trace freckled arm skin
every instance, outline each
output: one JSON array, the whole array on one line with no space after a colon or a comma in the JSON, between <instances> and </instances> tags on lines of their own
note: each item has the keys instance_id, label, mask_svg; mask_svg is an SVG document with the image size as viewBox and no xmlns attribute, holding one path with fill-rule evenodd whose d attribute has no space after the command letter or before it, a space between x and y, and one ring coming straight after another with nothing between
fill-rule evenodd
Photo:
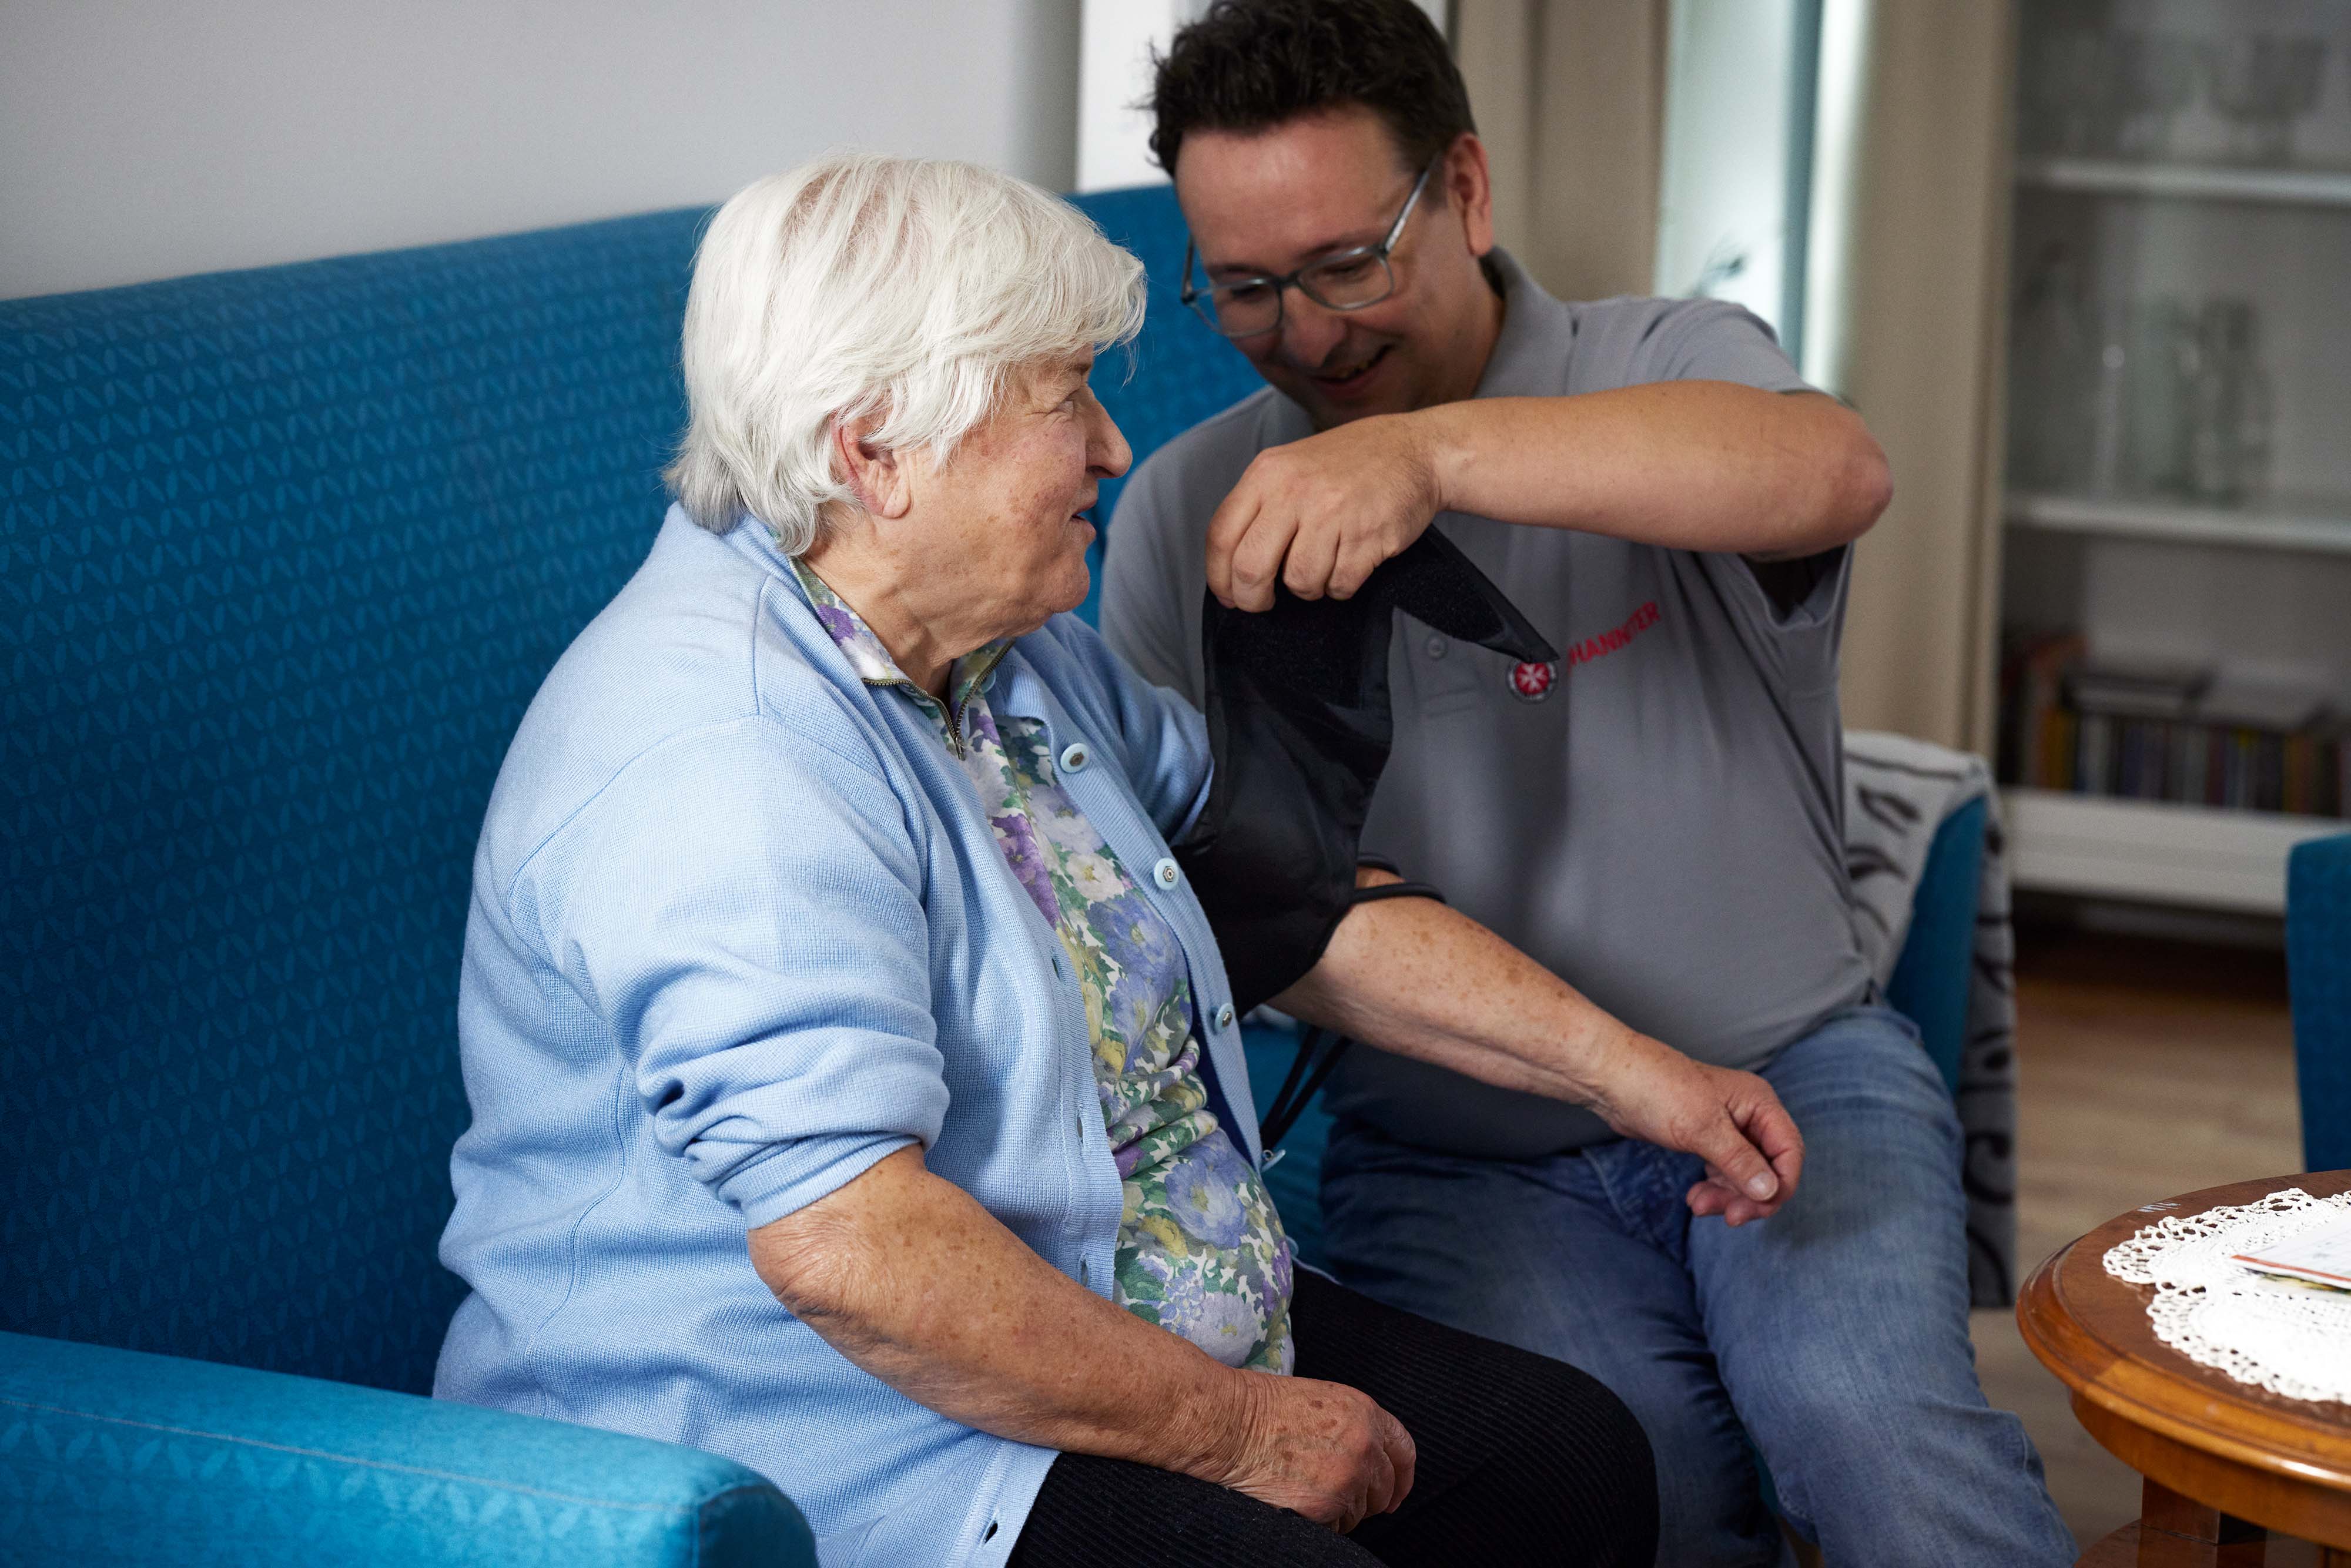
<instances>
[{"instance_id":1,"label":"freckled arm skin","mask_svg":"<svg viewBox=\"0 0 2351 1568\"><path fill-rule=\"evenodd\" d=\"M1131 1460L1224 1484L1342 1530L1400 1502L1411 1485L1415 1452L1405 1429L1365 1394L1337 1384L1227 1368L1186 1341L1101 1298L1054 1269L961 1189L927 1171L918 1145L895 1152L821 1200L749 1234L752 1262L779 1301L847 1358L914 1400L968 1426L1026 1443Z\"/></svg>"}]
</instances>

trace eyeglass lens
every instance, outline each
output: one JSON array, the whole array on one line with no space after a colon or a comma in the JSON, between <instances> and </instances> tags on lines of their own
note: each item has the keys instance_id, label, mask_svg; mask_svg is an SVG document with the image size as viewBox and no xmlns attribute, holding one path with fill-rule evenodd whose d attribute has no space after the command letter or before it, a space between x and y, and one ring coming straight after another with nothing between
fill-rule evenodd
<instances>
[{"instance_id":1,"label":"eyeglass lens","mask_svg":"<svg viewBox=\"0 0 2351 1568\"><path fill-rule=\"evenodd\" d=\"M1395 287L1388 262L1373 251L1331 258L1300 273L1296 280L1302 293L1325 308L1341 310L1359 309L1385 298ZM1241 336L1272 329L1281 319L1280 285L1272 279L1248 279L1236 286L1216 286L1201 297L1214 325L1226 335Z\"/></svg>"}]
</instances>

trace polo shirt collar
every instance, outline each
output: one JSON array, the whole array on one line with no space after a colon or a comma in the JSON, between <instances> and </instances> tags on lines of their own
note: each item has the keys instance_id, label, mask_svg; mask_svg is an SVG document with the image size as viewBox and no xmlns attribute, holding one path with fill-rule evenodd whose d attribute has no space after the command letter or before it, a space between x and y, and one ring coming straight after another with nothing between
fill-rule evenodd
<instances>
[{"instance_id":1,"label":"polo shirt collar","mask_svg":"<svg viewBox=\"0 0 2351 1568\"><path fill-rule=\"evenodd\" d=\"M1575 313L1536 283L1514 258L1498 247L1490 255L1504 285L1505 314L1496 341L1474 395L1478 397L1555 396L1567 386L1566 370L1575 334Z\"/></svg>"}]
</instances>

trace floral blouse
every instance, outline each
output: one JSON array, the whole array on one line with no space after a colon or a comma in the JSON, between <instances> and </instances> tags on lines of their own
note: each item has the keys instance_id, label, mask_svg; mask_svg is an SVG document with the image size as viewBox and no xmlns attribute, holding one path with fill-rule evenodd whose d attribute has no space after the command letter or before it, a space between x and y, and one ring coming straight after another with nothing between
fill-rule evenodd
<instances>
[{"instance_id":1,"label":"floral blouse","mask_svg":"<svg viewBox=\"0 0 2351 1568\"><path fill-rule=\"evenodd\" d=\"M997 641L956 661L945 706L909 680L862 618L798 560L793 565L818 616L864 682L894 689L937 722L943 742L970 775L1008 864L1061 941L1081 982L1097 1089L1124 1196L1112 1297L1122 1307L1185 1338L1225 1364L1287 1374L1294 1362L1289 1325L1292 1249L1261 1180L1208 1109L1188 980L1178 941L1111 850L1061 789L1041 726L1026 718L998 724L985 694L1009 641Z\"/></svg>"}]
</instances>

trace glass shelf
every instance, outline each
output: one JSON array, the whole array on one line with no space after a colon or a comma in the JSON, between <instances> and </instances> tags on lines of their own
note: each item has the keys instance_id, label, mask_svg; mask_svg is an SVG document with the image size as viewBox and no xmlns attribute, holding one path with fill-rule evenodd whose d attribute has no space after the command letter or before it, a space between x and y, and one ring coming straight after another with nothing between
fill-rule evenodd
<instances>
[{"instance_id":1,"label":"glass shelf","mask_svg":"<svg viewBox=\"0 0 2351 1568\"><path fill-rule=\"evenodd\" d=\"M2151 162L2118 159L2068 156L2028 155L2018 159L2015 179L2022 186L2085 193L2351 208L2351 171Z\"/></svg>"},{"instance_id":2,"label":"glass shelf","mask_svg":"<svg viewBox=\"0 0 2351 1568\"><path fill-rule=\"evenodd\" d=\"M2259 549L2351 554L2351 502L2297 501L2241 509L2154 499L2011 491L2005 499L2011 525L2050 530Z\"/></svg>"}]
</instances>

